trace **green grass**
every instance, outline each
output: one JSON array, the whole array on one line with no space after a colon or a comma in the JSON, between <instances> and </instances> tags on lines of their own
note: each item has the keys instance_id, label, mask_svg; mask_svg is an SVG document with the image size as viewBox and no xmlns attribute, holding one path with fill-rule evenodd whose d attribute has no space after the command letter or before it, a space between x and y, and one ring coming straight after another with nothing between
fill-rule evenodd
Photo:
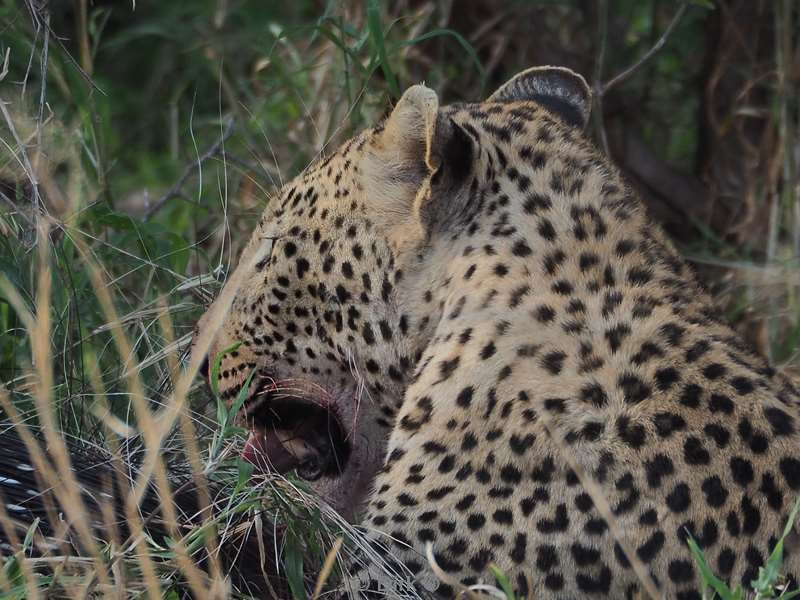
<instances>
[{"instance_id":1,"label":"green grass","mask_svg":"<svg viewBox=\"0 0 800 600\"><path fill-rule=\"evenodd\" d=\"M800 499L798 499L789 517L781 537L763 566L759 568L758 578L749 584L755 600L781 599L788 600L800 595L800 590L790 590L789 585L782 573L784 544L786 539L793 531L800 508ZM710 600L717 598L721 600L745 600L746 593L742 586L738 585L732 590L729 585L714 574L697 542L690 536L686 539L701 576L703 584L703 600Z\"/></svg>"},{"instance_id":2,"label":"green grass","mask_svg":"<svg viewBox=\"0 0 800 600\"><path fill-rule=\"evenodd\" d=\"M108 448L134 441L156 453L142 434L142 419L163 417L180 403L190 422L177 422L158 443L169 464L185 462L225 490L226 502L182 542L197 552L211 529L223 538L233 516L256 523L265 505L287 525L286 545L278 549L294 598L310 597L316 583L314 573L340 537L344 557L358 544L358 533L317 505L296 478L249 486L250 468L231 450L243 441L230 410L200 382L181 384L193 325L221 288L253 226L276 188L352 133L377 121L407 85L423 80L441 92L444 101L474 100L515 72L551 56L530 43L520 24L536 24L545 48L564 48L566 57L592 66L595 53L588 33L598 30L593 16L573 1L508 2L496 23L474 2L475 11L442 2L422 2L405 12L379 0L310 2L77 2L53 5L52 14L28 12L35 3L0 0L0 56L8 56L8 72L0 76L0 193L0 380L16 410L34 425L41 425L42 381L52 382L46 394L60 432ZM744 325L753 315L768 326L765 345L776 364L796 367L800 324L796 253L792 245L795 176L787 164L779 183L757 181L756 211L768 212L773 194L780 191L783 205L767 233L777 241L769 255L761 235L743 240L698 223L685 251L717 286L733 317ZM702 61L696 60L707 44L708 1L696 0L668 45L618 92L640 108L628 123L668 162L684 170L694 169L701 147L696 119L701 107ZM609 40L603 72L607 78L631 64L647 50L678 2L615 0L608 5L614 21L631 23L625 35ZM149 539L151 554L160 557L158 586L176 596L188 585L174 547L161 547ZM771 80L765 89L774 95L776 131L789 140L797 107L788 90L781 98ZM14 556L5 562L0 587L11 598L27 585L24 559ZM132 552L120 558L134 575L130 589L142 595L147 583L137 557ZM767 564L761 593L776 585L777 561ZM59 575L41 574L37 586L59 586ZM47 332L36 332L26 318L51 321ZM493 572L496 595L509 586L502 573ZM131 397L140 393L149 414L137 414ZM38 234L36 224L46 214L48 236ZM196 449L186 440L189 425L196 431ZM42 307L44 272L51 288ZM49 356L50 373L34 356ZM330 578L341 577L339 557ZM34 526L22 544L34 543Z\"/></svg>"}]
</instances>

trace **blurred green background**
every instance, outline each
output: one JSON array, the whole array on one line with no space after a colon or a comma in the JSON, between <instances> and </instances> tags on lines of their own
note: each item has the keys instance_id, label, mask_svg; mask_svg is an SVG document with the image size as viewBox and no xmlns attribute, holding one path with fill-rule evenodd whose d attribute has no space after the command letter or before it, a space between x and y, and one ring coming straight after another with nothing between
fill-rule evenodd
<instances>
[{"instance_id":1,"label":"blurred green background","mask_svg":"<svg viewBox=\"0 0 800 600\"><path fill-rule=\"evenodd\" d=\"M119 417L129 410L121 378L128 369L139 369L155 404L170 390L167 355L185 354L195 319L212 299L273 191L317 156L381 116L406 86L424 80L445 101L478 100L514 73L531 65L562 64L583 73L598 92L589 134L621 167L641 192L654 218L662 223L747 338L778 366L796 369L800 319L798 255L800 230L797 177L800 69L799 10L792 0L761 2L750 0L477 0L321 1L196 0L189 2L0 0L0 139L0 272L30 306L36 301L36 245L50 243L54 280L51 341L62 427L84 436L94 434L92 373L96 371ZM0 377L21 407L30 401L30 343L18 317L0 290ZM119 357L75 241L86 243L101 267L134 351ZM177 328L175 341L164 336L157 319L166 310ZM34 223L43 214L53 226L48 238L38 240ZM609 88L607 82L632 67L628 77Z\"/></svg>"}]
</instances>

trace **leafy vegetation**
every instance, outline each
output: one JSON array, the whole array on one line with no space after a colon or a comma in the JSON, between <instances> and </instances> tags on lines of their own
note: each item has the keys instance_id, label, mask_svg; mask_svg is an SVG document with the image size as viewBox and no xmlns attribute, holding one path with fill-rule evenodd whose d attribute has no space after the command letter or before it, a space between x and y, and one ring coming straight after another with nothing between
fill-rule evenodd
<instances>
[{"instance_id":1,"label":"leafy vegetation","mask_svg":"<svg viewBox=\"0 0 800 600\"><path fill-rule=\"evenodd\" d=\"M285 546L265 550L281 557L292 596L309 598L317 582L312 573L325 561L340 560L329 549L343 536L342 554L357 544L358 533L314 504L298 480L266 481L254 488L249 469L232 451L242 440L231 411L184 369L194 323L219 290L272 191L353 132L376 121L406 85L423 79L447 100L476 99L523 67L545 63L567 64L585 74L598 92L592 134L639 186L652 211L707 280L742 332L779 366L796 369L800 322L797 262L800 234L797 188L798 81L789 76L796 53L798 10L786 1L744 14L726 0L603 0L586 4L568 0L382 3L377 0L273 2L207 0L151 3L77 0L70 4L0 1L0 379L11 408L33 427L46 425L45 409L70 439L110 448L135 447L164 458L167 466L182 462L223 490L224 505L173 547L149 546L162 563L154 583L137 552L122 555L138 578L124 579L131 592L156 589L177 595L188 585L180 546L191 555L208 542L211 529L223 542L235 514L257 527L266 507L286 525ZM31 592L23 551L4 562L0 586L9 597ZM778 595L780 548L776 548L754 590L765 598ZM40 575L36 585L76 590L75 573ZM745 53L729 30L738 27L752 46ZM675 19L662 50L642 61ZM172 424L149 438L143 422ZM21 542L27 551L35 541L36 523ZM494 594L510 586L498 571ZM606 90L603 86L632 67L631 74ZM722 586L708 575L707 582L723 598ZM111 562L111 548L100 551Z\"/></svg>"}]
</instances>

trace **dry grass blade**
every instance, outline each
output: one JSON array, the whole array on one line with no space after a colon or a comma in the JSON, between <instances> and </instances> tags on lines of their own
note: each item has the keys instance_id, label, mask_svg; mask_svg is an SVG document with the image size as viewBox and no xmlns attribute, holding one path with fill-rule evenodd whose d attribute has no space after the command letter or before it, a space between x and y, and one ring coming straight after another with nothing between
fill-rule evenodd
<instances>
[{"instance_id":1,"label":"dry grass blade","mask_svg":"<svg viewBox=\"0 0 800 600\"><path fill-rule=\"evenodd\" d=\"M601 486L590 476L586 473L581 464L576 461L570 449L551 427L552 421L545 411L540 411L540 417L549 437L557 447L561 456L574 472L583 487L592 500L596 509L607 523L612 535L619 545L625 557L631 565L645 592L651 600L662 600L663 597L646 567L638 557L635 550L624 534L606 498Z\"/></svg>"},{"instance_id":2,"label":"dry grass blade","mask_svg":"<svg viewBox=\"0 0 800 600\"><path fill-rule=\"evenodd\" d=\"M148 405L138 373L128 370L126 379L139 430L144 440L146 452L140 475L126 501L126 511L136 537L141 538L144 534L144 528L138 516L137 508L148 488L150 477L154 475L156 486L162 499L162 507L167 527L175 540L174 551L190 587L197 598L209 598L210 591L205 583L203 573L190 559L181 538L170 483L161 454L163 441L168 430L154 415ZM93 286L106 318L111 322L119 322L113 301L99 269L94 263L87 248L79 240L76 245L82 250ZM145 545L139 544L140 564L145 575L149 593L157 595L160 588L152 559ZM110 329L119 353L122 357L131 356L130 344L121 327L117 326Z\"/></svg>"},{"instance_id":3,"label":"dry grass blade","mask_svg":"<svg viewBox=\"0 0 800 600\"><path fill-rule=\"evenodd\" d=\"M342 546L344 538L340 536L335 541L327 555L318 576L312 596L312 600L317 600L322 592L324 586L331 574Z\"/></svg>"},{"instance_id":4,"label":"dry grass blade","mask_svg":"<svg viewBox=\"0 0 800 600\"><path fill-rule=\"evenodd\" d=\"M480 595L479 595L444 571L438 564L433 553L433 546L431 542L427 542L425 550L426 559L431 569L439 580L453 588L456 592L455 598L461 599L466 598L469 600L482 600Z\"/></svg>"},{"instance_id":5,"label":"dry grass blade","mask_svg":"<svg viewBox=\"0 0 800 600\"><path fill-rule=\"evenodd\" d=\"M186 449L194 483L197 488L204 523L210 522L212 517L211 512L212 503L202 463L195 426L186 410L180 410L179 424L185 441ZM216 552L217 540L216 533L212 527L211 532L206 538L206 549L208 554L212 579L218 584L222 584L222 572ZM158 317L168 347L173 346L174 332L169 311L163 310ZM180 376L180 367L174 354L168 354L169 369L173 382ZM185 405L186 397L175 400L175 404ZM173 389L177 388L177 384L173 383ZM165 299L158 304L165 304Z\"/></svg>"},{"instance_id":6,"label":"dry grass blade","mask_svg":"<svg viewBox=\"0 0 800 600\"><path fill-rule=\"evenodd\" d=\"M39 233L38 293L35 319L31 314L22 319L28 325L34 365L37 376L33 398L48 447L48 452L59 475L50 467L36 441L18 417L15 423L31 455L35 460L40 473L55 492L61 505L75 528L84 551L94 559L99 579L106 586L109 582L105 566L93 536L79 486L72 471L69 455L53 414L52 392L53 388L52 361L50 350L50 304L51 272L49 262L48 228L40 220ZM20 315L28 312L18 295L11 293L8 297ZM17 413L4 391L0 396L9 417Z\"/></svg>"}]
</instances>

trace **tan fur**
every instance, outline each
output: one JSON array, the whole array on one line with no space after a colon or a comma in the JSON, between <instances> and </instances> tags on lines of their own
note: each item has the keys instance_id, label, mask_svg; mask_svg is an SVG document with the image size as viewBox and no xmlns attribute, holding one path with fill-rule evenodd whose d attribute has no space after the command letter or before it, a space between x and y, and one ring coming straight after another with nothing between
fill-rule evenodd
<instances>
[{"instance_id":1,"label":"tan fur","mask_svg":"<svg viewBox=\"0 0 800 600\"><path fill-rule=\"evenodd\" d=\"M797 390L746 348L728 326L713 314L711 300L613 167L574 130L537 104L524 100L440 108L433 92L417 85L405 94L386 123L355 138L329 159L313 166L271 202L253 237L277 236L272 261L241 276L253 285L240 292L217 348L236 338L245 342L238 356L224 359L221 387L233 394L251 369L273 379L300 378L320 386L336 402L353 444L353 458L341 477L316 483L322 497L354 515L357 502L368 500L364 523L376 541L397 540L388 551L411 569L408 585L448 596L423 558L427 541L444 572L466 585L489 580L489 562L506 572L520 594L538 598L633 597L643 586L569 465L576 463L602 489L628 545L668 598L697 599L698 580L684 539L687 529L700 540L713 567L727 580L747 580L771 549L800 488ZM461 176L435 124L453 124L447 136L462 132L471 152L469 173ZM374 597L402 597L403 584L366 570L358 576L365 585L383 587ZM428 214L452 214L453 221L432 226ZM787 573L798 572L797 557L788 555Z\"/></svg>"}]
</instances>

